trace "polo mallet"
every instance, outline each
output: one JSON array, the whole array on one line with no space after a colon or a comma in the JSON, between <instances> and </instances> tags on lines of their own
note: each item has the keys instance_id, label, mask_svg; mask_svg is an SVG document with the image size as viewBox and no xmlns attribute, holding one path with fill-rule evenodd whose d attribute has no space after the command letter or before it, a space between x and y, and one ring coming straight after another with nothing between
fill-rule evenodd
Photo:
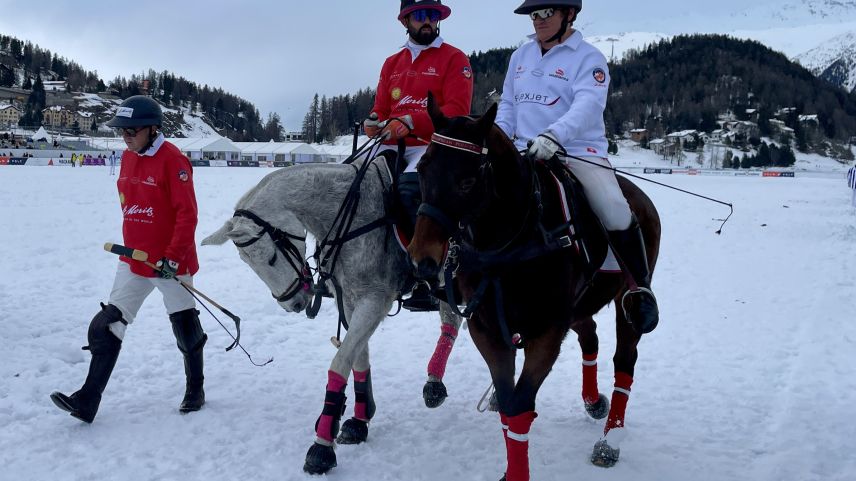
<instances>
[{"instance_id":1,"label":"polo mallet","mask_svg":"<svg viewBox=\"0 0 856 481\"><path fill-rule=\"evenodd\" d=\"M240 347L254 365L259 366L263 366L268 364L274 360L271 358L262 364L258 364L253 360L251 355L246 351L240 343L240 318L189 284L184 282L177 277L172 277L176 281L196 299L205 309L232 338L233 342L225 351L230 351L236 346ZM162 271L159 267L148 261L148 253L144 251L128 247L123 245L110 243L104 243L104 250L114 254L132 259L143 263L157 272ZM201 297L232 319L235 324L237 335L233 335L211 311L199 297Z\"/></svg>"}]
</instances>

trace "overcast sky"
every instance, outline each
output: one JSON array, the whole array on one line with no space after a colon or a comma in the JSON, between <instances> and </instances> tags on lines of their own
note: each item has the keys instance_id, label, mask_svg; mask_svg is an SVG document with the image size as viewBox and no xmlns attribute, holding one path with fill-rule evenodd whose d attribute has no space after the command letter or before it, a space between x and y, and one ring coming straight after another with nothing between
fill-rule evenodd
<instances>
[{"instance_id":1,"label":"overcast sky","mask_svg":"<svg viewBox=\"0 0 856 481\"><path fill-rule=\"evenodd\" d=\"M256 104L263 116L272 111L279 113L288 131L298 129L314 93L333 95L350 93L364 87L375 87L382 61L397 50L405 40L404 29L396 20L400 2L393 0L364 0L266 1L222 2L214 0L150 0L135 3L99 0L34 2L22 0L0 0L0 33L30 41L97 72L105 81L153 69L157 71L167 70L201 84L221 87ZM444 39L467 53L517 45L533 30L528 18L511 13L523 0L447 0L453 15L440 26ZM655 2L587 0L578 25L584 34L603 34L635 29L637 20L696 5L711 5L701 0L659 0ZM720 7L735 0L717 2Z\"/></svg>"}]
</instances>

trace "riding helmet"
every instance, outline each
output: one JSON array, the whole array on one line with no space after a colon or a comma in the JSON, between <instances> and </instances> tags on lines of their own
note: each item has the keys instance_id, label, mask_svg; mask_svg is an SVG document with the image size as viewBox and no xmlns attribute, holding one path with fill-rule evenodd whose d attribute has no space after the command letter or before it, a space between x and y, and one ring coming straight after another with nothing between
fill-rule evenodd
<instances>
[{"instance_id":1,"label":"riding helmet","mask_svg":"<svg viewBox=\"0 0 856 481\"><path fill-rule=\"evenodd\" d=\"M136 95L128 98L123 101L118 108L113 118L106 123L107 126L116 128L137 127L143 127L155 125L162 126L163 114L160 105L150 97L142 95Z\"/></svg>"},{"instance_id":2,"label":"riding helmet","mask_svg":"<svg viewBox=\"0 0 856 481\"><path fill-rule=\"evenodd\" d=\"M576 8L577 12L581 11L582 7L582 0L525 0L518 8L514 10L514 13L527 15L536 10L554 7L571 7Z\"/></svg>"},{"instance_id":3,"label":"riding helmet","mask_svg":"<svg viewBox=\"0 0 856 481\"><path fill-rule=\"evenodd\" d=\"M452 10L447 6L443 5L441 0L401 0L400 12L398 18L399 21L403 20L407 15L414 11L422 9L430 9L439 11L441 15L440 20L444 20L450 16Z\"/></svg>"}]
</instances>

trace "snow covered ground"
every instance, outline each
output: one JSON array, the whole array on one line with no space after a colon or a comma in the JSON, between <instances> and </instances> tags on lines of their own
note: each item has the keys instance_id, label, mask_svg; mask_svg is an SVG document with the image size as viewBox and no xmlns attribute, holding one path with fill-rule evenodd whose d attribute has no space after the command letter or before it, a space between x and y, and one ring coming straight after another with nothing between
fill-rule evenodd
<instances>
[{"instance_id":1,"label":"snow covered ground","mask_svg":"<svg viewBox=\"0 0 856 481\"><path fill-rule=\"evenodd\" d=\"M592 466L587 459L603 425L586 417L580 397L580 351L572 337L540 393L530 446L533 480L746 481L847 481L856 479L856 424L852 421L856 387L856 280L856 217L843 176L798 176L794 178L659 176L648 178L735 203L735 212L721 236L714 233L729 209L642 181L661 212L664 238L653 284L661 305L661 326L642 340L619 465L607 470ZM275 359L268 367L254 368L239 351L223 352L231 340L205 312L201 318L210 338L206 351L207 404L201 412L183 416L176 411L184 389L183 365L158 293L152 295L131 327L94 425L85 425L55 408L47 397L52 390L74 391L84 379L90 355L83 350L88 322L108 295L117 258L101 250L103 242L121 242L120 215L114 181L105 168L0 167L0 254L5 261L0 278L0 322L3 344L0 356L0 477L4 480L313 480L301 470L322 403L337 316L329 301L315 321L282 311L231 245L199 248L201 267L195 286L243 318L243 344L258 360ZM497 414L479 414L474 408L490 379L467 331L462 330L447 369L448 400L438 410L425 409L421 396L427 362L439 332L436 315L404 313L384 321L371 343L377 412L366 445L337 447L339 465L327 477L342 480L496 480L503 474L505 453ZM227 220L237 199L270 169L196 169L200 218L197 241ZM611 306L598 316L601 327L600 391L611 393L614 340ZM625 149L621 164L641 164Z\"/></svg>"}]
</instances>

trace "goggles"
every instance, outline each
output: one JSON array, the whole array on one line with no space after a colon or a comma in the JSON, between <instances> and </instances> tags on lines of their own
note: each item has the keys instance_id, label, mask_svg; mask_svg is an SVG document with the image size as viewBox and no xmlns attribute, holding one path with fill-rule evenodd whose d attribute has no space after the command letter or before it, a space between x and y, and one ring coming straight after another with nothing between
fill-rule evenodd
<instances>
[{"instance_id":1,"label":"goggles","mask_svg":"<svg viewBox=\"0 0 856 481\"><path fill-rule=\"evenodd\" d=\"M539 19L545 20L551 17L555 14L555 8L546 8L542 9L535 10L529 13L530 18L534 21Z\"/></svg>"},{"instance_id":2,"label":"goggles","mask_svg":"<svg viewBox=\"0 0 856 481\"><path fill-rule=\"evenodd\" d=\"M441 12L437 10L431 9L421 9L411 12L410 14L413 20L417 22L425 22L427 18L431 22L438 22L441 16Z\"/></svg>"}]
</instances>

